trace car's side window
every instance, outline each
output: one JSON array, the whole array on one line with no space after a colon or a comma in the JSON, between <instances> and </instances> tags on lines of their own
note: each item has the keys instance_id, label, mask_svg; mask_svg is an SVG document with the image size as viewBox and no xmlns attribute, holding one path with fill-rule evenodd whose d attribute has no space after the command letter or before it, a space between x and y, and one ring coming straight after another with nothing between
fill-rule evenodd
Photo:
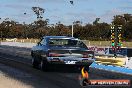
<instances>
[{"instance_id":1,"label":"car's side window","mask_svg":"<svg viewBox=\"0 0 132 88\"><path fill-rule=\"evenodd\" d=\"M87 48L87 47L83 42L80 41L79 40L78 45L83 48Z\"/></svg>"},{"instance_id":2,"label":"car's side window","mask_svg":"<svg viewBox=\"0 0 132 88\"><path fill-rule=\"evenodd\" d=\"M46 45L46 39L44 37L40 42L41 45Z\"/></svg>"}]
</instances>

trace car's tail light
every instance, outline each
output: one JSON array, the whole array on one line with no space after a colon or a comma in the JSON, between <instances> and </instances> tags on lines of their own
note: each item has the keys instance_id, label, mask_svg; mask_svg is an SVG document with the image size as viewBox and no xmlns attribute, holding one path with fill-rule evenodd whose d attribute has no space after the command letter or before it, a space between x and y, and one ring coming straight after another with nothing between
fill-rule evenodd
<instances>
[{"instance_id":1,"label":"car's tail light","mask_svg":"<svg viewBox=\"0 0 132 88\"><path fill-rule=\"evenodd\" d=\"M88 54L83 54L83 58L88 58Z\"/></svg>"},{"instance_id":2,"label":"car's tail light","mask_svg":"<svg viewBox=\"0 0 132 88\"><path fill-rule=\"evenodd\" d=\"M54 58L50 61L60 61L60 59L58 58Z\"/></svg>"},{"instance_id":3,"label":"car's tail light","mask_svg":"<svg viewBox=\"0 0 132 88\"><path fill-rule=\"evenodd\" d=\"M93 54L87 53L89 54L83 54L82 58L93 58Z\"/></svg>"},{"instance_id":4,"label":"car's tail light","mask_svg":"<svg viewBox=\"0 0 132 88\"><path fill-rule=\"evenodd\" d=\"M55 53L49 53L49 57L58 57L62 55Z\"/></svg>"}]
</instances>

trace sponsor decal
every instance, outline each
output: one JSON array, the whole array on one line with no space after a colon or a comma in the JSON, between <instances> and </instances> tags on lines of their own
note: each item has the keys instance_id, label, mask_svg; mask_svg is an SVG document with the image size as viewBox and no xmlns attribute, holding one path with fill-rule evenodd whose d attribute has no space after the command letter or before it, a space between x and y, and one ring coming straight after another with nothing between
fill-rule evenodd
<instances>
[{"instance_id":1,"label":"sponsor decal","mask_svg":"<svg viewBox=\"0 0 132 88\"><path fill-rule=\"evenodd\" d=\"M96 47L88 47L88 49L95 52L95 54L105 54L103 55L110 54L114 54L113 50L111 49L113 48L102 48L98 47L94 46ZM117 54L125 56L127 55L127 48L122 48L119 50L117 50Z\"/></svg>"}]
</instances>

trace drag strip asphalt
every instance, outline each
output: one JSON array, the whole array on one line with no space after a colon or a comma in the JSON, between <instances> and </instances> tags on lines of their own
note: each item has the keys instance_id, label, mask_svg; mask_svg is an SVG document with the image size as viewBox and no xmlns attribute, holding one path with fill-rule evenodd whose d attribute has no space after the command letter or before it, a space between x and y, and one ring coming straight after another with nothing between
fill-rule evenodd
<instances>
[{"instance_id":1,"label":"drag strip asphalt","mask_svg":"<svg viewBox=\"0 0 132 88\"><path fill-rule=\"evenodd\" d=\"M79 86L79 81L78 77L80 74L80 72L75 72L71 70L67 72L60 71L56 71L44 72L40 70L37 70L33 68L32 69L31 62L30 49L24 48L15 47L7 46L0 46L0 62L6 64L7 64L16 68L19 69L23 70L36 76L41 80L37 80L43 83L47 82L46 84L50 85L46 88L52 88L54 87L50 87L51 85L55 87L54 88L81 88L80 84ZM109 75L110 72L109 72L94 68L90 68L90 74L89 72L90 79L118 79L116 78L123 79L121 78L126 79L132 79L132 77L129 75L120 74L116 73L112 73L112 76L111 74ZM96 88L96 87L87 87L90 88ZM100 88L98 86L97 88ZM110 88L112 87L107 87ZM127 87L122 87L125 88ZM35 88L37 88L36 86Z\"/></svg>"}]
</instances>

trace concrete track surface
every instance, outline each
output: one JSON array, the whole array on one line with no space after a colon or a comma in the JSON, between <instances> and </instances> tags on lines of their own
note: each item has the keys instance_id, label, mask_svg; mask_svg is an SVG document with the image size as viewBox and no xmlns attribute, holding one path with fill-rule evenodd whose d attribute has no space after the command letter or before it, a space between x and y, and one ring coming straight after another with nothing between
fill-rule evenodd
<instances>
[{"instance_id":1,"label":"concrete track surface","mask_svg":"<svg viewBox=\"0 0 132 88\"><path fill-rule=\"evenodd\" d=\"M32 68L31 63L30 49L25 48L4 46L0 46L0 63L2 63L9 66L7 66L1 65L0 70L2 73L7 75L7 78L10 78L16 81L17 80L18 85L25 85L22 87L15 87L15 85L11 85L10 88L82 88L79 84L79 80L78 78L80 74L80 72L78 69L70 68L66 69L64 68L60 68L62 69L55 68L47 72L43 72L43 71ZM131 81L132 77L131 75L127 75L118 73L110 72L98 69L92 68L90 68L90 72L89 73L90 79L130 79ZM94 87L96 86L91 87L87 86L86 88L131 88L129 87ZM6 83L14 82L11 80L6 80L3 85L8 84ZM15 70L10 70L13 69ZM4 76L0 76L2 77ZM0 79L1 81L1 78Z\"/></svg>"}]
</instances>

